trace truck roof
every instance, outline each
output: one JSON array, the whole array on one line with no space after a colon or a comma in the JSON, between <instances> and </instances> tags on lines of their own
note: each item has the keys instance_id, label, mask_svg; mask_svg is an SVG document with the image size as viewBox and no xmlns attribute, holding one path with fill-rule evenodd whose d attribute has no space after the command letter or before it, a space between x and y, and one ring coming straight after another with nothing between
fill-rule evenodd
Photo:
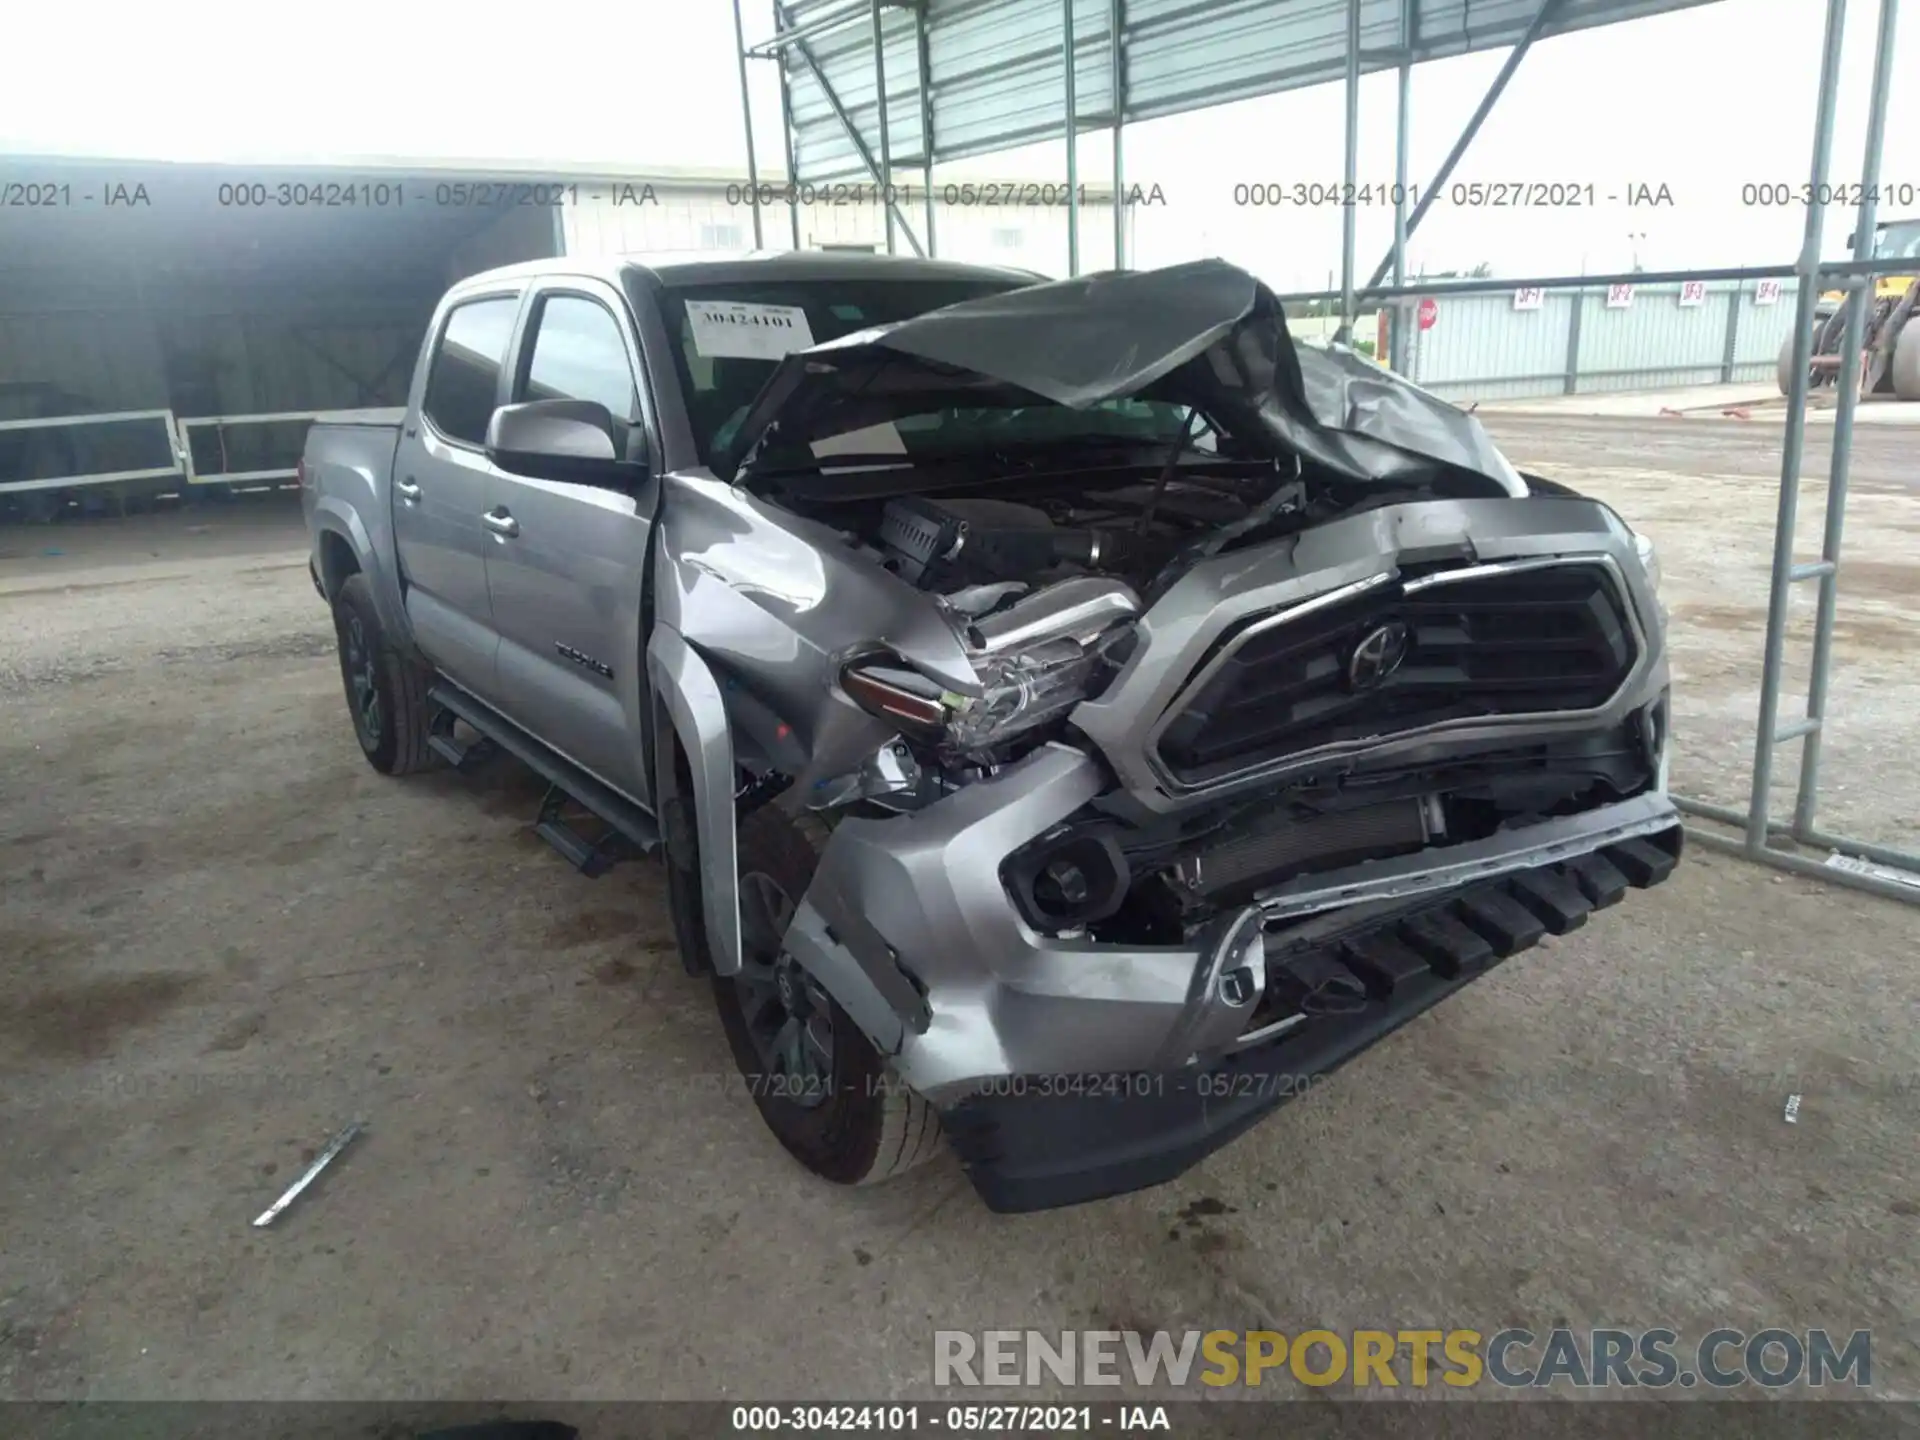
<instances>
[{"instance_id":1,"label":"truck roof","mask_svg":"<svg viewBox=\"0 0 1920 1440\"><path fill-rule=\"evenodd\" d=\"M669 286L710 282L897 278L903 280L955 280L993 278L1024 285L1050 278L1035 272L913 257L846 251L760 251L674 251L595 256L570 256L530 261L489 270L463 279L454 289L465 290L507 279L565 274L597 278L619 285L625 273L642 272Z\"/></svg>"}]
</instances>

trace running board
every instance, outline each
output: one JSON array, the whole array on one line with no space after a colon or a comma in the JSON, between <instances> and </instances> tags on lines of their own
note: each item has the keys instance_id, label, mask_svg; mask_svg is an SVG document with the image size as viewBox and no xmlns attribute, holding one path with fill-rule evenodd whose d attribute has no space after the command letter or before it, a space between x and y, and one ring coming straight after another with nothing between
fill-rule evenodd
<instances>
[{"instance_id":1,"label":"running board","mask_svg":"<svg viewBox=\"0 0 1920 1440\"><path fill-rule=\"evenodd\" d=\"M454 727L458 717L449 709L442 707L433 711L428 742L429 749L440 756L457 772L469 773L497 752L495 744L483 734L471 744L464 744L454 737Z\"/></svg>"},{"instance_id":2,"label":"running board","mask_svg":"<svg viewBox=\"0 0 1920 1440\"><path fill-rule=\"evenodd\" d=\"M428 702L468 725L546 780L550 787L535 828L539 834L585 873L599 874L619 855L607 849L607 840L589 841L560 818L560 807L568 797L607 824L619 837L644 853L660 846L660 832L652 814L638 804L603 784L485 703L443 680L429 689ZM469 755L477 747L464 747Z\"/></svg>"},{"instance_id":3,"label":"running board","mask_svg":"<svg viewBox=\"0 0 1920 1440\"><path fill-rule=\"evenodd\" d=\"M625 835L615 828L594 839L586 837L565 814L569 804L580 804L558 785L550 783L542 801L534 829L537 834L587 878L598 878L620 860L631 856L631 847Z\"/></svg>"}]
</instances>

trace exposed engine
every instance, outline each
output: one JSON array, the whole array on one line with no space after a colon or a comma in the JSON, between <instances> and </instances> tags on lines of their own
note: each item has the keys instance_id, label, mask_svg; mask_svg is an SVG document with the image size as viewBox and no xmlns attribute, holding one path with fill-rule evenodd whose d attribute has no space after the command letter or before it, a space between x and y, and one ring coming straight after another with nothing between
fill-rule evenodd
<instances>
[{"instance_id":1,"label":"exposed engine","mask_svg":"<svg viewBox=\"0 0 1920 1440\"><path fill-rule=\"evenodd\" d=\"M1101 470L1033 477L1015 501L979 491L1014 489L1020 477L985 477L964 493L910 493L857 498L789 497L836 527L877 563L935 597L961 636L986 693L977 699L944 694L907 671L878 661L863 662L849 671L848 693L867 709L896 718L924 715L921 733L907 735L942 764L1000 764L1046 738L1043 728L1101 689L1123 666L1133 644L1134 622L1192 563L1237 544L1265 541L1368 508L1418 497L1425 486L1354 486L1322 473L1223 456L1200 467L1169 465L1155 477Z\"/></svg>"},{"instance_id":2,"label":"exposed engine","mask_svg":"<svg viewBox=\"0 0 1920 1440\"><path fill-rule=\"evenodd\" d=\"M925 589L943 593L972 586L1018 582L1036 588L1074 575L1107 574L1144 587L1190 544L1227 531L1263 507L1275 518L1302 511L1303 486L1286 484L1278 505L1261 506L1277 483L1270 471L1254 483L1224 478L1184 476L1165 486L1142 480L1117 486L1063 490L1014 501L984 496L906 496L885 501L872 535L890 568Z\"/></svg>"},{"instance_id":3,"label":"exposed engine","mask_svg":"<svg viewBox=\"0 0 1920 1440\"><path fill-rule=\"evenodd\" d=\"M1136 525L1075 523L1092 518L1063 507L1059 522L1042 507L992 498L960 497L945 499L914 496L887 502L877 537L904 578L934 589L950 585L1032 580L1061 572L1134 574L1164 565L1180 535L1164 522L1145 533Z\"/></svg>"},{"instance_id":4,"label":"exposed engine","mask_svg":"<svg viewBox=\"0 0 1920 1440\"><path fill-rule=\"evenodd\" d=\"M944 773L950 783L1005 763L1056 733L1068 711L1107 688L1135 644L1135 621L1194 560L1244 538L1268 539L1410 495L1392 486L1361 495L1317 477L1235 476L1227 474L1036 487L1016 501L977 494L895 496L866 504L851 535L876 561L937 598L963 639L985 695L956 697L889 663L856 663L843 678L850 695L869 710L900 719L928 778ZM1636 794L1654 777L1663 710L1591 732L1403 766L1341 763L1211 805L1154 818L1097 802L1011 859L1003 876L1029 924L1046 933L1087 933L1110 943L1174 943L1285 878L1473 839ZM1468 596L1446 586L1388 600L1361 597L1274 636L1285 645L1271 656L1251 641L1160 738L1162 762L1200 778L1264 757L1248 745L1312 746L1390 722L1409 725L1512 708L1577 709L1606 698L1632 656L1625 629L1589 566L1476 580ZM1342 682L1355 646L1375 632L1397 636L1414 657L1382 697ZM1520 673L1498 668L1517 655Z\"/></svg>"}]
</instances>

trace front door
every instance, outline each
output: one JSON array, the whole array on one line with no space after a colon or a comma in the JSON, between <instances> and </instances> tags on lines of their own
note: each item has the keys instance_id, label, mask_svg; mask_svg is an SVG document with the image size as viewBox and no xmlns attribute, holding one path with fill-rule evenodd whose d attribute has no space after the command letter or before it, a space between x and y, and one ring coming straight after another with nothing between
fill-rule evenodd
<instances>
[{"instance_id":1,"label":"front door","mask_svg":"<svg viewBox=\"0 0 1920 1440\"><path fill-rule=\"evenodd\" d=\"M516 289L459 301L443 315L424 378L416 379L406 424L395 455L392 482L394 530L409 619L417 644L435 665L464 687L489 698L496 694L494 620L486 570L488 535L484 520L493 470L483 451L486 428L499 399L506 354L522 299Z\"/></svg>"},{"instance_id":2,"label":"front door","mask_svg":"<svg viewBox=\"0 0 1920 1440\"><path fill-rule=\"evenodd\" d=\"M648 759L641 742L644 684L641 644L641 601L656 480L648 479L632 493L495 471L491 483L486 569L499 643L496 665L502 708L508 716L608 785L644 805L650 793ZM554 278L535 292L518 349L513 402L559 398L598 401L610 411L631 460L647 461L651 453L637 382L639 352L623 300L611 289L585 279Z\"/></svg>"}]
</instances>

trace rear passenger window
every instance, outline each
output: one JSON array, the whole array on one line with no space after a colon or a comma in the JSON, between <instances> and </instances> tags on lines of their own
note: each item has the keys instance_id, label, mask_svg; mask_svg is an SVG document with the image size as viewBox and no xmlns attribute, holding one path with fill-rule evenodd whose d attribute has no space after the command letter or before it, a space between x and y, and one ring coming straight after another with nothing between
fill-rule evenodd
<instances>
[{"instance_id":1,"label":"rear passenger window","mask_svg":"<svg viewBox=\"0 0 1920 1440\"><path fill-rule=\"evenodd\" d=\"M628 355L617 322L606 308L592 300L556 294L541 305L523 397L527 401L561 399L596 401L606 407L615 420L631 424L638 421L636 392Z\"/></svg>"},{"instance_id":2,"label":"rear passenger window","mask_svg":"<svg viewBox=\"0 0 1920 1440\"><path fill-rule=\"evenodd\" d=\"M499 297L460 304L451 311L432 362L423 409L435 428L449 438L476 446L484 445L487 427L496 405L498 380L519 302L518 297Z\"/></svg>"}]
</instances>

